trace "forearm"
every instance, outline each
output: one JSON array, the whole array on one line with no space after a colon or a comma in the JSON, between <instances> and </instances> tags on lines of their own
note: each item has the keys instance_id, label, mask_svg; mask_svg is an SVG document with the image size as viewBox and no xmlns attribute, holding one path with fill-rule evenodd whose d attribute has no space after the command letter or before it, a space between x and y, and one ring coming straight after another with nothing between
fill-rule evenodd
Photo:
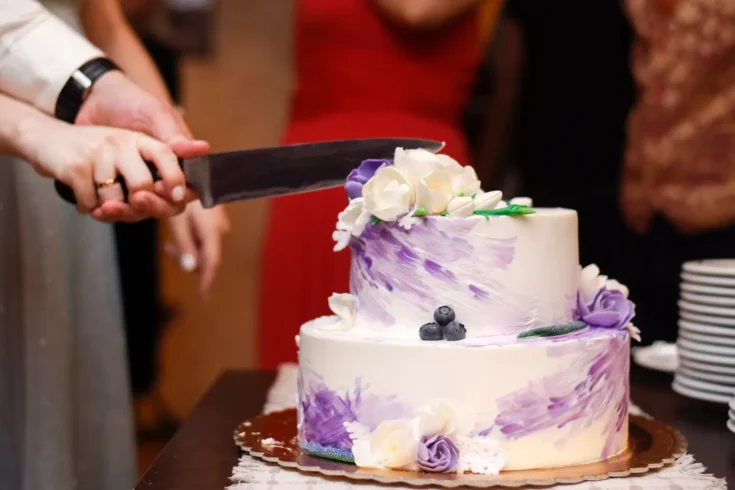
<instances>
[{"instance_id":1,"label":"forearm","mask_svg":"<svg viewBox=\"0 0 735 490\"><path fill-rule=\"evenodd\" d=\"M83 28L88 39L105 51L107 55L121 68L132 81L159 99L172 103L171 97L157 68L142 43L125 18L116 0L84 0L80 11Z\"/></svg>"},{"instance_id":2,"label":"forearm","mask_svg":"<svg viewBox=\"0 0 735 490\"><path fill-rule=\"evenodd\" d=\"M416 28L437 28L452 20L463 13L480 4L482 0L373 0L373 2L383 13L396 22L407 27Z\"/></svg>"},{"instance_id":3,"label":"forearm","mask_svg":"<svg viewBox=\"0 0 735 490\"><path fill-rule=\"evenodd\" d=\"M39 135L52 129L54 124L65 124L42 113L36 109L28 105L1 94L0 95L0 154L10 155L34 162L34 142Z\"/></svg>"},{"instance_id":4,"label":"forearm","mask_svg":"<svg viewBox=\"0 0 735 490\"><path fill-rule=\"evenodd\" d=\"M34 0L0 0L0 92L29 103L49 114L53 114L59 93L74 71L88 61L103 55L100 51L85 39L54 16Z\"/></svg>"}]
</instances>

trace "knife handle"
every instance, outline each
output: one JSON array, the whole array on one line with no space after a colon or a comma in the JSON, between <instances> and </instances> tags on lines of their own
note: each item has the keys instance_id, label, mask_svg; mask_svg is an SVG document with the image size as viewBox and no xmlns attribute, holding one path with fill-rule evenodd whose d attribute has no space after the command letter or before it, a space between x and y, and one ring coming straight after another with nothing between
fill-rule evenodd
<instances>
[{"instance_id":1,"label":"knife handle","mask_svg":"<svg viewBox=\"0 0 735 490\"><path fill-rule=\"evenodd\" d=\"M66 202L76 205L77 201L73 191L71 187L58 180L55 180L55 188L58 195ZM152 162L144 161L151 174L154 182L161 179L156 166ZM116 183L120 184L126 202L127 202L128 194L128 189L122 176L117 176ZM183 160L179 158L179 164L183 166Z\"/></svg>"}]
</instances>

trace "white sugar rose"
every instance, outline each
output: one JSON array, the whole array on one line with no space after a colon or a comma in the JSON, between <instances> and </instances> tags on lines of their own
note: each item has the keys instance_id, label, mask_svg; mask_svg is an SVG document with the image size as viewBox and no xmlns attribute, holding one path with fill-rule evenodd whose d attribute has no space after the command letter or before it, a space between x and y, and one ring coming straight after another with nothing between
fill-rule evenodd
<instances>
[{"instance_id":1,"label":"white sugar rose","mask_svg":"<svg viewBox=\"0 0 735 490\"><path fill-rule=\"evenodd\" d=\"M393 167L402 173L406 178L414 190L420 179L429 175L431 172L440 168L440 160L438 156L433 153L422 149L408 150L401 148L397 148L394 157Z\"/></svg>"},{"instance_id":2,"label":"white sugar rose","mask_svg":"<svg viewBox=\"0 0 735 490\"><path fill-rule=\"evenodd\" d=\"M408 180L400 171L393 167L385 167L378 170L375 174L363 187L363 196L366 207L371 214L384 221L394 221L399 217L409 212L410 206L412 202L413 190Z\"/></svg>"},{"instance_id":3,"label":"white sugar rose","mask_svg":"<svg viewBox=\"0 0 735 490\"><path fill-rule=\"evenodd\" d=\"M465 196L463 197L455 197L451 200L447 206L446 210L449 215L455 217L467 217L472 215L475 209L475 205L474 201L471 197Z\"/></svg>"},{"instance_id":4,"label":"white sugar rose","mask_svg":"<svg viewBox=\"0 0 735 490\"><path fill-rule=\"evenodd\" d=\"M371 453L377 458L382 467L397 469L405 468L415 465L417 459L419 440L415 431L415 423L411 420L394 420L381 423L371 435L370 446Z\"/></svg>"},{"instance_id":5,"label":"white sugar rose","mask_svg":"<svg viewBox=\"0 0 735 490\"><path fill-rule=\"evenodd\" d=\"M463 173L463 167L454 159L447 155L441 154L436 154L439 161L440 168L452 179L459 176Z\"/></svg>"},{"instance_id":6,"label":"white sugar rose","mask_svg":"<svg viewBox=\"0 0 735 490\"><path fill-rule=\"evenodd\" d=\"M452 185L454 196L472 196L480 191L481 182L478 178L474 169L470 166L462 167L462 172L452 178Z\"/></svg>"},{"instance_id":7,"label":"white sugar rose","mask_svg":"<svg viewBox=\"0 0 735 490\"><path fill-rule=\"evenodd\" d=\"M579 290L585 298L588 298L603 286L609 290L615 290L620 291L626 299L629 294L628 288L624 285L615 280L610 279L605 275L601 275L599 267L594 264L591 264L581 269L579 277Z\"/></svg>"},{"instance_id":8,"label":"white sugar rose","mask_svg":"<svg viewBox=\"0 0 735 490\"><path fill-rule=\"evenodd\" d=\"M415 204L417 208L424 208L428 214L439 214L445 210L453 195L451 182L447 174L440 170L435 170L419 180L416 189L416 202Z\"/></svg>"},{"instance_id":9,"label":"white sugar rose","mask_svg":"<svg viewBox=\"0 0 735 490\"><path fill-rule=\"evenodd\" d=\"M421 410L418 417L419 421L418 429L420 436L429 438L438 435L451 436L456 432L458 424L458 418L456 413L450 406L443 402L436 402Z\"/></svg>"},{"instance_id":10,"label":"white sugar rose","mask_svg":"<svg viewBox=\"0 0 735 490\"><path fill-rule=\"evenodd\" d=\"M501 201L503 195L501 191L497 190L479 194L474 199L475 210L484 210L488 211L496 209L496 207Z\"/></svg>"},{"instance_id":11,"label":"white sugar rose","mask_svg":"<svg viewBox=\"0 0 735 490\"><path fill-rule=\"evenodd\" d=\"M329 307L332 311L341 321L330 324L325 324L319 329L324 330L346 330L351 328L355 325L356 309L356 302L353 295L346 293L333 293L328 300Z\"/></svg>"},{"instance_id":12,"label":"white sugar rose","mask_svg":"<svg viewBox=\"0 0 735 490\"><path fill-rule=\"evenodd\" d=\"M333 251L339 251L345 248L349 243L351 236L360 236L370 220L370 212L365 205L364 198L356 198L349 201L348 206L338 216L338 220L333 237L336 243Z\"/></svg>"}]
</instances>

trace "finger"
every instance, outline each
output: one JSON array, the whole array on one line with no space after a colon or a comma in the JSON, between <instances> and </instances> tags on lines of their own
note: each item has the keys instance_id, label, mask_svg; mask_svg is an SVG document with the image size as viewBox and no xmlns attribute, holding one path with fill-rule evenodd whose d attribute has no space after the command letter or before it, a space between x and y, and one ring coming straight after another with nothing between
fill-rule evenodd
<instances>
[{"instance_id":1,"label":"finger","mask_svg":"<svg viewBox=\"0 0 735 490\"><path fill-rule=\"evenodd\" d=\"M183 137L178 137L168 141L167 143L178 157L185 158L194 158L206 155L210 149L209 143L205 141L188 139Z\"/></svg>"},{"instance_id":2,"label":"finger","mask_svg":"<svg viewBox=\"0 0 735 490\"><path fill-rule=\"evenodd\" d=\"M168 256L173 259L178 260L180 255L180 252L178 248L175 243L176 242L168 241L163 246L164 253Z\"/></svg>"},{"instance_id":3,"label":"finger","mask_svg":"<svg viewBox=\"0 0 735 490\"><path fill-rule=\"evenodd\" d=\"M192 272L198 267L197 252L197 248L190 222L189 217L185 214L174 217L169 220L173 237L180 254L178 258L181 269L187 272Z\"/></svg>"},{"instance_id":4,"label":"finger","mask_svg":"<svg viewBox=\"0 0 735 490\"><path fill-rule=\"evenodd\" d=\"M221 260L221 235L213 224L195 221L194 224L201 246L200 253L200 278L199 285L200 293L203 297L207 295L215 279Z\"/></svg>"},{"instance_id":5,"label":"finger","mask_svg":"<svg viewBox=\"0 0 735 490\"><path fill-rule=\"evenodd\" d=\"M137 211L150 217L161 219L171 217L181 213L184 209L185 205L174 204L149 191L142 190L134 193L130 194L128 200L132 207Z\"/></svg>"},{"instance_id":6,"label":"finger","mask_svg":"<svg viewBox=\"0 0 735 490\"><path fill-rule=\"evenodd\" d=\"M228 234L231 230L231 222L227 213L224 208L221 208L218 217L218 228L221 234Z\"/></svg>"},{"instance_id":7,"label":"finger","mask_svg":"<svg viewBox=\"0 0 735 490\"><path fill-rule=\"evenodd\" d=\"M153 186L153 178L142 157L136 140L135 144L126 144L118 148L115 157L115 166L119 174L124 178L130 194L142 190L152 190ZM141 135L137 138L147 138Z\"/></svg>"},{"instance_id":8,"label":"finger","mask_svg":"<svg viewBox=\"0 0 735 490\"><path fill-rule=\"evenodd\" d=\"M122 222L128 222L130 223L140 221L148 217L147 216L137 211L128 204L123 202L115 201L106 201L92 212L92 217L97 220L109 223Z\"/></svg>"},{"instance_id":9,"label":"finger","mask_svg":"<svg viewBox=\"0 0 735 490\"><path fill-rule=\"evenodd\" d=\"M184 174L179 164L178 159L170 147L165 144L151 138L145 136L141 136L138 141L138 146L141 156L155 165L162 180L167 190L167 194L175 202L183 202L186 194L186 183Z\"/></svg>"},{"instance_id":10,"label":"finger","mask_svg":"<svg viewBox=\"0 0 735 490\"><path fill-rule=\"evenodd\" d=\"M96 208L99 203L91 167L85 163L81 163L67 168L66 174L61 180L72 188L77 202L77 209L80 213L87 214Z\"/></svg>"},{"instance_id":11,"label":"finger","mask_svg":"<svg viewBox=\"0 0 735 490\"><path fill-rule=\"evenodd\" d=\"M165 184L162 182L158 181L154 183L153 193L154 191L157 195L174 203L167 195L167 190ZM187 187L185 189L184 199L179 203L175 203L182 206L191 202L198 198L196 192L193 188Z\"/></svg>"}]
</instances>

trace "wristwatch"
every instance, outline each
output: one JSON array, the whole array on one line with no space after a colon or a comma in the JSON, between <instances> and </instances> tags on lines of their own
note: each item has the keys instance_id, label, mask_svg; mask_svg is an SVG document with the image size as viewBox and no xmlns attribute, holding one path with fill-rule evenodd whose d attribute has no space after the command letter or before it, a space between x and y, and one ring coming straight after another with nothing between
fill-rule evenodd
<instances>
[{"instance_id":1,"label":"wristwatch","mask_svg":"<svg viewBox=\"0 0 735 490\"><path fill-rule=\"evenodd\" d=\"M56 102L55 113L56 118L70 123L74 123L82 105L88 96L93 85L101 76L111 71L120 70L118 66L108 58L100 57L102 58L96 58L85 63L74 72L62 89Z\"/></svg>"}]
</instances>

